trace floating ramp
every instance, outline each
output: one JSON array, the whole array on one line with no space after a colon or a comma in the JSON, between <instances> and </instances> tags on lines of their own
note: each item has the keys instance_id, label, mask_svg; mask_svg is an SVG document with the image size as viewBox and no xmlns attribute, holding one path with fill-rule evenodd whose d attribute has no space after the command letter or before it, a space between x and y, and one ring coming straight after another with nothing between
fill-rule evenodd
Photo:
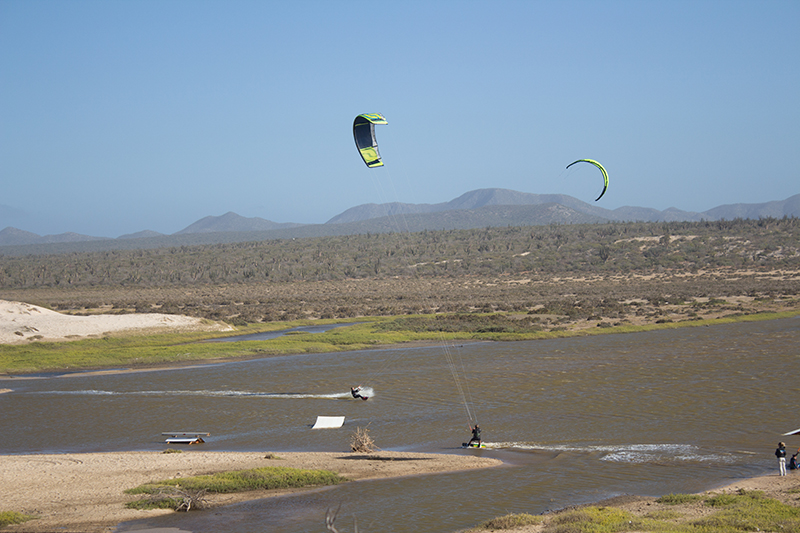
<instances>
[{"instance_id":1,"label":"floating ramp","mask_svg":"<svg viewBox=\"0 0 800 533\"><path fill-rule=\"evenodd\" d=\"M312 428L313 429L338 428L343 425L345 420L345 416L318 416L315 423Z\"/></svg>"},{"instance_id":2,"label":"floating ramp","mask_svg":"<svg viewBox=\"0 0 800 533\"><path fill-rule=\"evenodd\" d=\"M211 434L207 432L163 432L161 436L169 436L164 442L172 444L197 444L206 442L202 438L202 436L208 436Z\"/></svg>"}]
</instances>

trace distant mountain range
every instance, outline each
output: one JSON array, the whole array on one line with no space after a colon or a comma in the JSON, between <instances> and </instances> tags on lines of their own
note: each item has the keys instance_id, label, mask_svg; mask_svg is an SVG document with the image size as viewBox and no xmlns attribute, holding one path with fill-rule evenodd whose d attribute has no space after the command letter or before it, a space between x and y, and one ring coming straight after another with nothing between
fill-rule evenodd
<instances>
[{"instance_id":1,"label":"distant mountain range","mask_svg":"<svg viewBox=\"0 0 800 533\"><path fill-rule=\"evenodd\" d=\"M624 207L608 210L565 195L544 195L492 188L470 191L448 202L433 204L408 204L404 203L364 204L346 210L323 224L279 223L256 217L246 218L231 212L218 216L208 216L171 235L146 230L112 239L69 233L42 236L11 227L0 230L0 254L10 255L159 247L353 234L475 228L479 227L590 223L617 221L669 222L774 217L800 217L800 194L782 200L756 204L733 204L719 206L704 212L690 212L672 208L663 211L641 207Z\"/></svg>"}]
</instances>

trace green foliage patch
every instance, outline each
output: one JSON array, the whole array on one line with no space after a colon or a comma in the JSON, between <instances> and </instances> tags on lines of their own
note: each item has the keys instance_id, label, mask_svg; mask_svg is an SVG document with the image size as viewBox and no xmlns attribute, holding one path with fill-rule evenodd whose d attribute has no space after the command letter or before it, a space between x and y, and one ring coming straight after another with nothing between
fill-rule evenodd
<instances>
[{"instance_id":1,"label":"green foliage patch","mask_svg":"<svg viewBox=\"0 0 800 533\"><path fill-rule=\"evenodd\" d=\"M702 495L694 494L670 494L659 497L655 502L670 505L679 505L698 502L703 500L704 497Z\"/></svg>"},{"instance_id":2,"label":"green foliage patch","mask_svg":"<svg viewBox=\"0 0 800 533\"><path fill-rule=\"evenodd\" d=\"M657 503L677 506L674 508L654 511L641 516L613 507L588 506L557 513L543 517L543 533L615 533L629 531L668 533L724 533L770 531L779 531L783 533L800 533L800 507L785 504L775 499L766 497L763 492L741 490L734 494L725 493L709 497L700 495L672 494L658 498ZM692 505L701 503L715 510L711 514L695 519L688 518L680 510L680 505ZM507 517L501 517L495 520L501 521Z\"/></svg>"},{"instance_id":3,"label":"green foliage patch","mask_svg":"<svg viewBox=\"0 0 800 533\"><path fill-rule=\"evenodd\" d=\"M632 524L635 517L629 513L616 508L606 507L586 507L579 509L568 511L554 515L544 529L544 533L611 533L619 531L633 530Z\"/></svg>"},{"instance_id":4,"label":"green foliage patch","mask_svg":"<svg viewBox=\"0 0 800 533\"><path fill-rule=\"evenodd\" d=\"M0 511L0 527L4 527L8 525L19 524L36 518L36 517L12 511Z\"/></svg>"},{"instance_id":5,"label":"green foliage patch","mask_svg":"<svg viewBox=\"0 0 800 533\"><path fill-rule=\"evenodd\" d=\"M195 491L205 490L211 493L228 493L258 490L297 488L316 486L335 485L347 480L332 471L298 469L282 467L265 467L254 469L226 472L214 474L165 480L147 484L124 491L129 494L153 494L157 493L166 487L178 487L186 491Z\"/></svg>"},{"instance_id":6,"label":"green foliage patch","mask_svg":"<svg viewBox=\"0 0 800 533\"><path fill-rule=\"evenodd\" d=\"M157 497L142 499L129 502L126 505L127 508L139 510L164 509L178 509L184 498L168 496L157 496Z\"/></svg>"},{"instance_id":7,"label":"green foliage patch","mask_svg":"<svg viewBox=\"0 0 800 533\"><path fill-rule=\"evenodd\" d=\"M706 504L721 509L710 516L695 521L694 525L715 531L779 531L787 533L800 533L800 508L788 505L774 499L766 497L762 491L740 491L736 494L722 494L706 500Z\"/></svg>"},{"instance_id":8,"label":"green foliage patch","mask_svg":"<svg viewBox=\"0 0 800 533\"><path fill-rule=\"evenodd\" d=\"M543 517L524 513L518 513L514 514L508 514L504 516L495 518L485 522L476 529L480 530L498 530L513 529L526 526L539 524L543 521Z\"/></svg>"}]
</instances>

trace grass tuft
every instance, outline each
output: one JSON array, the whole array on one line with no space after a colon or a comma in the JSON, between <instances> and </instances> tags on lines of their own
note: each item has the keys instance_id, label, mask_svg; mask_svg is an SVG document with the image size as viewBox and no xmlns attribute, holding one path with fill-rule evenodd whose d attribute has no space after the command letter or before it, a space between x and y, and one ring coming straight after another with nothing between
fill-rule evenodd
<instances>
[{"instance_id":1,"label":"grass tuft","mask_svg":"<svg viewBox=\"0 0 800 533\"><path fill-rule=\"evenodd\" d=\"M19 524L25 522L29 520L36 519L36 517L12 511L0 511L0 527L4 527L8 525Z\"/></svg>"},{"instance_id":2,"label":"grass tuft","mask_svg":"<svg viewBox=\"0 0 800 533\"><path fill-rule=\"evenodd\" d=\"M513 529L530 525L536 525L542 523L544 517L523 513L517 513L515 514L510 514L500 517L494 518L480 525L478 529L495 530Z\"/></svg>"},{"instance_id":3,"label":"grass tuft","mask_svg":"<svg viewBox=\"0 0 800 533\"><path fill-rule=\"evenodd\" d=\"M669 494L661 497L656 500L656 502L668 505L678 505L697 502L701 501L703 498L703 496L695 494Z\"/></svg>"},{"instance_id":4,"label":"grass tuft","mask_svg":"<svg viewBox=\"0 0 800 533\"><path fill-rule=\"evenodd\" d=\"M196 491L205 490L211 493L229 493L259 490L298 488L313 486L334 485L345 481L347 479L331 471L298 469L282 467L266 467L254 469L226 472L214 474L174 479L145 484L135 488L126 490L127 494L152 494L161 490L165 487L178 487L187 491Z\"/></svg>"}]
</instances>

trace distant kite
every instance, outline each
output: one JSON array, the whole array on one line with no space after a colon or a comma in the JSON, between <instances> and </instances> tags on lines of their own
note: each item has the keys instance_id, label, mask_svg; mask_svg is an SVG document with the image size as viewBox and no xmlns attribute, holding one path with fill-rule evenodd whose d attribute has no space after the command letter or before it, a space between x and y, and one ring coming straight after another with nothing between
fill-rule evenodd
<instances>
[{"instance_id":1,"label":"distant kite","mask_svg":"<svg viewBox=\"0 0 800 533\"><path fill-rule=\"evenodd\" d=\"M588 159L580 159L575 161L566 167L567 169L573 165L580 162L586 162L591 164L599 168L602 173L604 181L603 189L601 193L595 201L597 201L603 196L606 191L608 187L609 182L609 178L607 173L604 167L598 162L594 160Z\"/></svg>"},{"instance_id":2,"label":"distant kite","mask_svg":"<svg viewBox=\"0 0 800 533\"><path fill-rule=\"evenodd\" d=\"M353 133L356 145L359 151L361 156L368 167L373 167L384 166L379 153L375 135L374 124L384 125L388 123L385 118L379 114L361 114L356 117L353 124Z\"/></svg>"}]
</instances>

